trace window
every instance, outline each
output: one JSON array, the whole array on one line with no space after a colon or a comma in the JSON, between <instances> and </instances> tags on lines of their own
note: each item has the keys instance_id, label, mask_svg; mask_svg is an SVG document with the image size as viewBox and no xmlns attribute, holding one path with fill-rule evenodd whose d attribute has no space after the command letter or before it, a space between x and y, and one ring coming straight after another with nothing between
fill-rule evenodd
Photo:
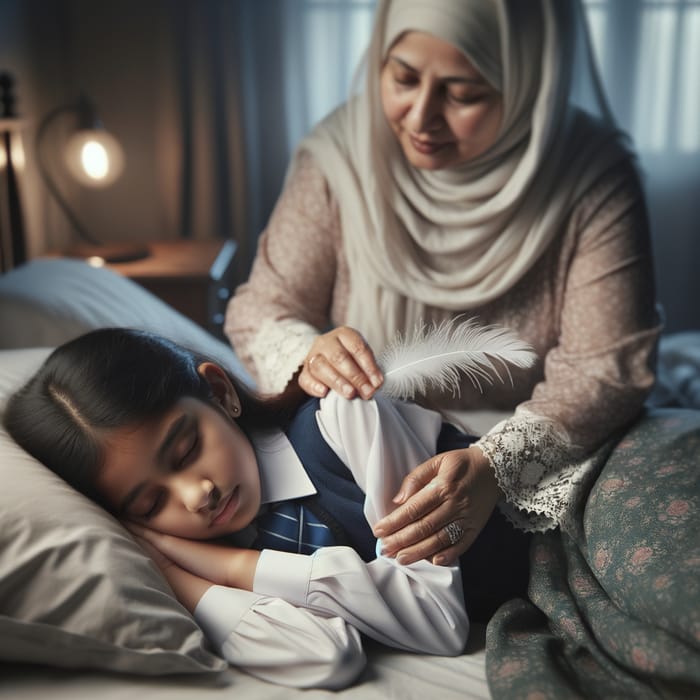
<instances>
[{"instance_id":1,"label":"window","mask_svg":"<svg viewBox=\"0 0 700 700\"><path fill-rule=\"evenodd\" d=\"M285 73L286 99L289 106L288 142L293 147L311 127L349 96L355 70L360 63L370 37L375 4L374 0L288 0L284 3L285 19Z\"/></svg>"},{"instance_id":2,"label":"window","mask_svg":"<svg viewBox=\"0 0 700 700\"><path fill-rule=\"evenodd\" d=\"M634 2L615 0L584 0L594 48L603 78L616 114L632 135L639 151L652 154L662 152L697 153L700 149L700 5L700 0L638 0Z\"/></svg>"}]
</instances>

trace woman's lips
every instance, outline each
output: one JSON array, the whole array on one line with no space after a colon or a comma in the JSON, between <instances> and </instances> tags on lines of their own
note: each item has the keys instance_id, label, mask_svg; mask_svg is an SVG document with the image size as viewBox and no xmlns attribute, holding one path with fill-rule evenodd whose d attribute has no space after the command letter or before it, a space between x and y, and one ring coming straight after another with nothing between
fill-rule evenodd
<instances>
[{"instance_id":1,"label":"woman's lips","mask_svg":"<svg viewBox=\"0 0 700 700\"><path fill-rule=\"evenodd\" d=\"M210 523L210 527L222 524L229 521L237 508L239 499L239 487L237 486L223 502L216 512Z\"/></svg>"},{"instance_id":2,"label":"woman's lips","mask_svg":"<svg viewBox=\"0 0 700 700\"><path fill-rule=\"evenodd\" d=\"M415 150L424 155L431 155L439 151L447 145L445 142L438 142L421 140L414 136L409 135L410 142Z\"/></svg>"}]
</instances>

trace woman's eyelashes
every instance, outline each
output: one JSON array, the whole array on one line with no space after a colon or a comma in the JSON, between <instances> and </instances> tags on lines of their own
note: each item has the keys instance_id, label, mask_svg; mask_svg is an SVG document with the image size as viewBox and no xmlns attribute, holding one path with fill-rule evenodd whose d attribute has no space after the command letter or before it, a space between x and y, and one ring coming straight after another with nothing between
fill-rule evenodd
<instances>
[{"instance_id":1,"label":"woman's eyelashes","mask_svg":"<svg viewBox=\"0 0 700 700\"><path fill-rule=\"evenodd\" d=\"M487 95L482 89L466 89L462 88L456 89L452 87L448 82L440 87L442 97L453 103L460 105L468 105L476 103L484 99ZM393 74L393 80L400 88L407 89L411 89L420 85L420 80L416 74L405 72Z\"/></svg>"},{"instance_id":2,"label":"woman's eyelashes","mask_svg":"<svg viewBox=\"0 0 700 700\"><path fill-rule=\"evenodd\" d=\"M393 73L393 79L396 84L403 87L411 87L419 84L419 80L416 74L414 73L402 70L403 71Z\"/></svg>"}]
</instances>

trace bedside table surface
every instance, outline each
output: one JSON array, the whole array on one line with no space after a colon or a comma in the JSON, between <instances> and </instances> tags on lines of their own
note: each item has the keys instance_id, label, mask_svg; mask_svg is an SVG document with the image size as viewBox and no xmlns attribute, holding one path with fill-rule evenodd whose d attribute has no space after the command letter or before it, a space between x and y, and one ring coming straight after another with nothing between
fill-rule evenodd
<instances>
[{"instance_id":1,"label":"bedside table surface","mask_svg":"<svg viewBox=\"0 0 700 700\"><path fill-rule=\"evenodd\" d=\"M169 278L200 277L209 273L219 255L226 247L227 240L219 239L207 239L205 240L189 240L155 241L146 243L153 253L150 257L126 263L111 263L106 266L128 277L141 279L150 278Z\"/></svg>"}]
</instances>

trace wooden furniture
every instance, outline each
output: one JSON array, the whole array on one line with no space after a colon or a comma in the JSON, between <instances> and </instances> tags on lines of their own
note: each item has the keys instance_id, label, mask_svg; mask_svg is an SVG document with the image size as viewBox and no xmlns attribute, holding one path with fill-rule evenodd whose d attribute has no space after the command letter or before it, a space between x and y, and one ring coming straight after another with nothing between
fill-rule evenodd
<instances>
[{"instance_id":1,"label":"wooden furniture","mask_svg":"<svg viewBox=\"0 0 700 700\"><path fill-rule=\"evenodd\" d=\"M236 245L232 240L213 239L201 240L180 239L165 241L153 241L146 244L152 254L148 257L130 262L106 263L106 267L136 282L191 319L221 339L225 339L223 325L226 304L235 284L234 260Z\"/></svg>"}]
</instances>

